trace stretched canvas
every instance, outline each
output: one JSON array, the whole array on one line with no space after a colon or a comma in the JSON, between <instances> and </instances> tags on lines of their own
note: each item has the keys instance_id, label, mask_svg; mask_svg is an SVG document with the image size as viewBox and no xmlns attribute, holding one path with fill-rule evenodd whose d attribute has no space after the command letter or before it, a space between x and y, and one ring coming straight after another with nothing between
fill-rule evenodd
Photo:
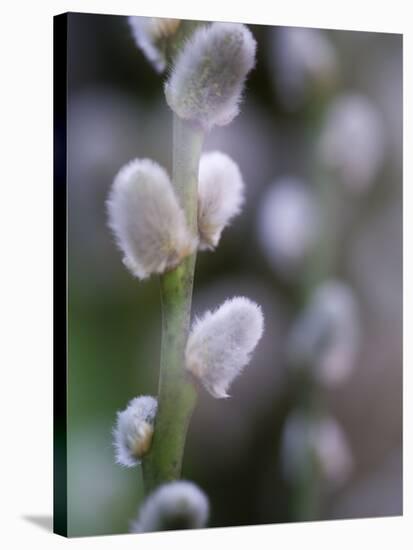
<instances>
[{"instance_id":1,"label":"stretched canvas","mask_svg":"<svg viewBox=\"0 0 413 550\"><path fill-rule=\"evenodd\" d=\"M70 537L402 515L402 36L397 34L143 17L69 13L54 18L54 222L55 302L54 433L54 532Z\"/></svg>"}]
</instances>

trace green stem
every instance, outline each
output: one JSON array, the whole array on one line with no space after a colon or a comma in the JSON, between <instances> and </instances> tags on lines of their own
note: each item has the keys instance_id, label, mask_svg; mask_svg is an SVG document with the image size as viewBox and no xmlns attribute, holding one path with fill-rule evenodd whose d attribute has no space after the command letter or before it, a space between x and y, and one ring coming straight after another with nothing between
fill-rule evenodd
<instances>
[{"instance_id":1,"label":"green stem","mask_svg":"<svg viewBox=\"0 0 413 550\"><path fill-rule=\"evenodd\" d=\"M320 239L307 264L299 290L301 307L305 307L315 289L324 281L331 277L335 270L338 250L338 224L340 203L335 183L317 159L312 168L315 191L320 211ZM291 490L291 505L292 519L296 521L308 521L320 519L322 507L322 477L316 462L313 457L304 466ZM295 382L297 386L297 393L295 403L309 418L321 415L326 408L323 398L323 389L312 375L312 365L306 365L304 371L304 376ZM317 105L308 122L308 141L312 144L318 142L324 120L326 104L325 99ZM310 148L312 160L319 158L316 148L313 144Z\"/></svg>"},{"instance_id":2,"label":"green stem","mask_svg":"<svg viewBox=\"0 0 413 550\"><path fill-rule=\"evenodd\" d=\"M313 451L306 455L306 460L302 462L300 471L298 472L291 488L291 498L290 502L291 518L295 521L315 521L320 519L322 506L322 478L318 463ZM312 378L310 370L303 372L301 378L297 380L293 403L298 406L302 413L311 421L311 419L315 421L322 416L325 409L322 390L317 381Z\"/></svg>"},{"instance_id":3,"label":"green stem","mask_svg":"<svg viewBox=\"0 0 413 550\"><path fill-rule=\"evenodd\" d=\"M321 509L321 484L320 473L317 464L312 456L309 461L304 466L304 468L299 477L295 488L292 493L292 516L295 521L316 521L321 519L320 513Z\"/></svg>"},{"instance_id":4,"label":"green stem","mask_svg":"<svg viewBox=\"0 0 413 550\"><path fill-rule=\"evenodd\" d=\"M162 306L162 330L161 359L157 415L153 440L150 452L143 461L143 469L145 492L149 493L160 484L180 478L186 436L189 423L197 398L196 388L186 375L184 363L185 348L190 324L193 283L196 257L196 252L188 257L176 268L162 275L160 279ZM176 192L186 216L188 226L196 235L197 229L197 187L199 162L204 135L201 130L190 125L174 115L173 132L173 180Z\"/></svg>"},{"instance_id":5,"label":"green stem","mask_svg":"<svg viewBox=\"0 0 413 550\"><path fill-rule=\"evenodd\" d=\"M318 244L312 255L305 278L304 295L306 299L317 286L333 274L335 269L338 241L338 230L337 226L340 213L337 192L333 181L331 181L326 173L321 170L317 171L315 184L320 212L320 239Z\"/></svg>"},{"instance_id":6,"label":"green stem","mask_svg":"<svg viewBox=\"0 0 413 550\"><path fill-rule=\"evenodd\" d=\"M333 274L336 262L338 242L338 222L340 215L340 203L337 193L336 183L320 162L317 147L325 121L325 112L327 104L321 101L310 115L308 121L307 138L311 161L310 170L319 209L320 238L312 254L307 263L300 291L302 304L305 304L308 298L316 287Z\"/></svg>"}]
</instances>

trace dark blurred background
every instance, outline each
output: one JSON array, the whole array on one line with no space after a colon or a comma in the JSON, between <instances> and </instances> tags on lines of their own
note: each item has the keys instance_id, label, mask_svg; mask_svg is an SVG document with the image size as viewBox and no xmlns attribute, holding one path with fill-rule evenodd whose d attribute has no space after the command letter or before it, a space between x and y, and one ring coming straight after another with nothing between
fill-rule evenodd
<instances>
[{"instance_id":1,"label":"dark blurred background","mask_svg":"<svg viewBox=\"0 0 413 550\"><path fill-rule=\"evenodd\" d=\"M244 294L262 305L266 321L266 330L250 365L232 387L230 400L215 400L203 391L189 430L182 477L195 481L208 494L211 504L210 527L294 521L288 485L282 474L280 455L284 422L291 408L290 377L285 355L285 341L297 311L297 277L277 268L259 233L259 217L266 194L279 178L292 176L311 183L317 173L316 144L329 105L346 93L361 94L371 103L380 123L373 128L372 148L367 147L355 162L368 162L368 155L377 157L368 185L331 183L337 187L341 236L336 247L331 275L350 284L359 303L362 334L355 367L344 383L323 389L324 406L341 426L353 464L344 482L323 484L319 518L329 519L395 515L402 513L402 39L400 35L341 31L319 31L333 53L328 54L317 43L303 65L311 83L303 85L298 76L285 74L295 62L284 55L282 27L249 26L258 43L256 67L249 77L240 115L227 127L212 129L203 149L221 149L239 163L246 183L246 204L242 213L224 233L217 251L198 254L194 294L194 314L216 307L227 297ZM117 16L70 14L68 38L68 130L69 300L68 481L69 535L123 533L136 515L142 488L137 470L121 468L114 463L111 432L117 412L135 395L157 393L161 313L157 278L138 283L125 269L106 222L105 201L114 176L122 165L134 157L152 157L171 172L172 115L163 98L163 75L157 74L134 44L126 18Z\"/></svg>"}]
</instances>

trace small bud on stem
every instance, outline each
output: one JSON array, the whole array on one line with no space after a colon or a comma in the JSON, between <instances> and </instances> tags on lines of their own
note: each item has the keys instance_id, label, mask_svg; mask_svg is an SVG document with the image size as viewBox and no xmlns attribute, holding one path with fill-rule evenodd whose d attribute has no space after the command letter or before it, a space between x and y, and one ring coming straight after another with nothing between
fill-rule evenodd
<instances>
[{"instance_id":1,"label":"small bud on stem","mask_svg":"<svg viewBox=\"0 0 413 550\"><path fill-rule=\"evenodd\" d=\"M201 528L205 526L209 515L209 505L208 500L204 492L193 483L188 481L174 481L161 486L147 497L140 510L138 518L131 526L131 532L148 532L168 530L189 529Z\"/></svg>"},{"instance_id":2,"label":"small bud on stem","mask_svg":"<svg viewBox=\"0 0 413 550\"><path fill-rule=\"evenodd\" d=\"M245 297L236 297L230 300L226 300L215 312L207 311L202 318L196 320L188 339L186 351L186 369L198 378L213 397L220 398L228 397L227 391L232 382L249 362L252 353L263 333L264 323L261 308L255 303Z\"/></svg>"},{"instance_id":3,"label":"small bud on stem","mask_svg":"<svg viewBox=\"0 0 413 550\"><path fill-rule=\"evenodd\" d=\"M169 177L163 168L149 159L135 159L122 168L116 177L107 204L109 225L115 234L119 247L124 253L124 264L137 278L144 279L154 273L161 273L176 266L197 247L197 239L191 236L187 227L184 214L179 204Z\"/></svg>"},{"instance_id":4,"label":"small bud on stem","mask_svg":"<svg viewBox=\"0 0 413 550\"><path fill-rule=\"evenodd\" d=\"M233 217L240 213L243 200L244 183L238 166L229 156L217 151L203 154L200 162L198 192L198 227L200 238L200 250L215 248L219 242L223 230L230 222Z\"/></svg>"},{"instance_id":5,"label":"small bud on stem","mask_svg":"<svg viewBox=\"0 0 413 550\"><path fill-rule=\"evenodd\" d=\"M181 118L201 125L203 129L208 130L215 125L225 125L232 121L239 112L239 104L246 76L253 67L255 62L256 43L250 31L243 24L216 22L206 27L202 27L196 30L176 59L172 72L165 86L166 99L171 109Z\"/></svg>"},{"instance_id":6,"label":"small bud on stem","mask_svg":"<svg viewBox=\"0 0 413 550\"><path fill-rule=\"evenodd\" d=\"M163 72L166 67L165 49L162 45L162 41L164 41L175 34L180 24L180 19L156 18L137 16L129 16L128 21L133 37L138 48L140 48L148 60L158 72Z\"/></svg>"},{"instance_id":7,"label":"small bud on stem","mask_svg":"<svg viewBox=\"0 0 413 550\"><path fill-rule=\"evenodd\" d=\"M117 420L116 425L113 430L114 445L116 453L116 462L121 465L128 467L133 467L140 463L140 459L149 451L151 444L153 432L153 426L157 408L157 400L150 396L142 396L134 398L130 401L126 409L117 413Z\"/></svg>"}]
</instances>

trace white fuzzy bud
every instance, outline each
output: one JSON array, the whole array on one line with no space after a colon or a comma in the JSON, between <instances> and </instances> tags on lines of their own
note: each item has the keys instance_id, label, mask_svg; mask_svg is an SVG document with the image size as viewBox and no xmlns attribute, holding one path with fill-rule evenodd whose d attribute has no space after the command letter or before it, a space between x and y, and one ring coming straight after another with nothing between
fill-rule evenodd
<instances>
[{"instance_id":1,"label":"white fuzzy bud","mask_svg":"<svg viewBox=\"0 0 413 550\"><path fill-rule=\"evenodd\" d=\"M317 241L319 234L319 213L317 204L311 190L308 185L298 179L291 177L285 177L272 185L265 194L261 204L258 221L258 236L263 250L274 268L282 273L289 275L292 271L297 270L308 257Z\"/></svg>"},{"instance_id":2,"label":"white fuzzy bud","mask_svg":"<svg viewBox=\"0 0 413 550\"><path fill-rule=\"evenodd\" d=\"M206 525L209 515L209 502L204 492L192 482L180 480L182 481L174 481L163 485L149 495L142 505L138 518L131 526L131 532L149 532L166 530L193 529L201 528Z\"/></svg>"},{"instance_id":3,"label":"white fuzzy bud","mask_svg":"<svg viewBox=\"0 0 413 550\"><path fill-rule=\"evenodd\" d=\"M219 242L223 230L230 222L233 217L240 213L243 200L244 183L238 165L226 154L219 152L209 152L201 156L199 171L198 196L198 227L200 242L199 246L200 250L215 248Z\"/></svg>"},{"instance_id":4,"label":"white fuzzy bud","mask_svg":"<svg viewBox=\"0 0 413 550\"><path fill-rule=\"evenodd\" d=\"M140 459L149 451L151 445L157 408L157 400L150 396L141 396L133 399L129 402L126 409L117 413L117 421L113 431L113 441L117 463L123 466L132 467L140 463Z\"/></svg>"},{"instance_id":5,"label":"white fuzzy bud","mask_svg":"<svg viewBox=\"0 0 413 550\"><path fill-rule=\"evenodd\" d=\"M300 477L308 472L308 466L313 462L323 477L332 487L341 485L347 480L353 468L353 457L346 437L340 425L331 417L325 417L318 419L310 418L299 412L295 412L288 418L283 432L281 452L281 462L284 475L291 483L300 482Z\"/></svg>"},{"instance_id":6,"label":"white fuzzy bud","mask_svg":"<svg viewBox=\"0 0 413 550\"><path fill-rule=\"evenodd\" d=\"M252 353L263 333L264 321L260 306L245 297L235 297L224 302L219 308L212 312L208 311L200 318L195 321L189 336L186 349L186 369L199 379L207 390L213 397L220 398L228 397L227 391L232 382L249 362Z\"/></svg>"},{"instance_id":7,"label":"white fuzzy bud","mask_svg":"<svg viewBox=\"0 0 413 550\"><path fill-rule=\"evenodd\" d=\"M197 29L188 41L176 60L171 74L165 86L166 99L171 109L181 118L197 123L205 129L209 129L215 125L225 125L232 121L239 111L239 104L245 80L248 73L254 66L255 60L256 42L248 28L241 24L216 22L211 25Z\"/></svg>"},{"instance_id":8,"label":"white fuzzy bud","mask_svg":"<svg viewBox=\"0 0 413 550\"><path fill-rule=\"evenodd\" d=\"M354 191L363 191L373 182L383 162L385 146L383 122L377 109L367 97L355 93L341 96L335 99L327 112L325 125L321 135L319 146L321 159L325 166L337 175L340 181Z\"/></svg>"},{"instance_id":9,"label":"white fuzzy bud","mask_svg":"<svg viewBox=\"0 0 413 550\"><path fill-rule=\"evenodd\" d=\"M360 343L360 332L361 332L358 306L352 290L346 285L337 281L327 281L316 290L307 306L293 327L289 341L289 354L292 364L298 368L308 365L314 370L314 374L320 382L333 387L345 380L350 374L355 366Z\"/></svg>"},{"instance_id":10,"label":"white fuzzy bud","mask_svg":"<svg viewBox=\"0 0 413 550\"><path fill-rule=\"evenodd\" d=\"M115 235L119 248L124 252L124 263L134 276L143 279L154 273L161 273L178 265L184 257L192 253L197 245L197 239L191 236L187 227L184 214L179 204L168 175L162 167L148 159L135 159L122 168L115 178L107 203L109 224Z\"/></svg>"},{"instance_id":11,"label":"white fuzzy bud","mask_svg":"<svg viewBox=\"0 0 413 550\"><path fill-rule=\"evenodd\" d=\"M158 18L136 16L129 16L128 21L133 37L138 48L140 48L148 60L158 72L164 71L166 67L165 49L162 46L162 41L174 35L180 24L180 19Z\"/></svg>"},{"instance_id":12,"label":"white fuzzy bud","mask_svg":"<svg viewBox=\"0 0 413 550\"><path fill-rule=\"evenodd\" d=\"M283 102L287 108L294 109L298 108L305 98L307 93L312 89L327 86L336 79L338 65L336 51L325 32L317 29L293 27L279 28L274 34L273 57L276 64L276 68L274 81Z\"/></svg>"}]
</instances>

